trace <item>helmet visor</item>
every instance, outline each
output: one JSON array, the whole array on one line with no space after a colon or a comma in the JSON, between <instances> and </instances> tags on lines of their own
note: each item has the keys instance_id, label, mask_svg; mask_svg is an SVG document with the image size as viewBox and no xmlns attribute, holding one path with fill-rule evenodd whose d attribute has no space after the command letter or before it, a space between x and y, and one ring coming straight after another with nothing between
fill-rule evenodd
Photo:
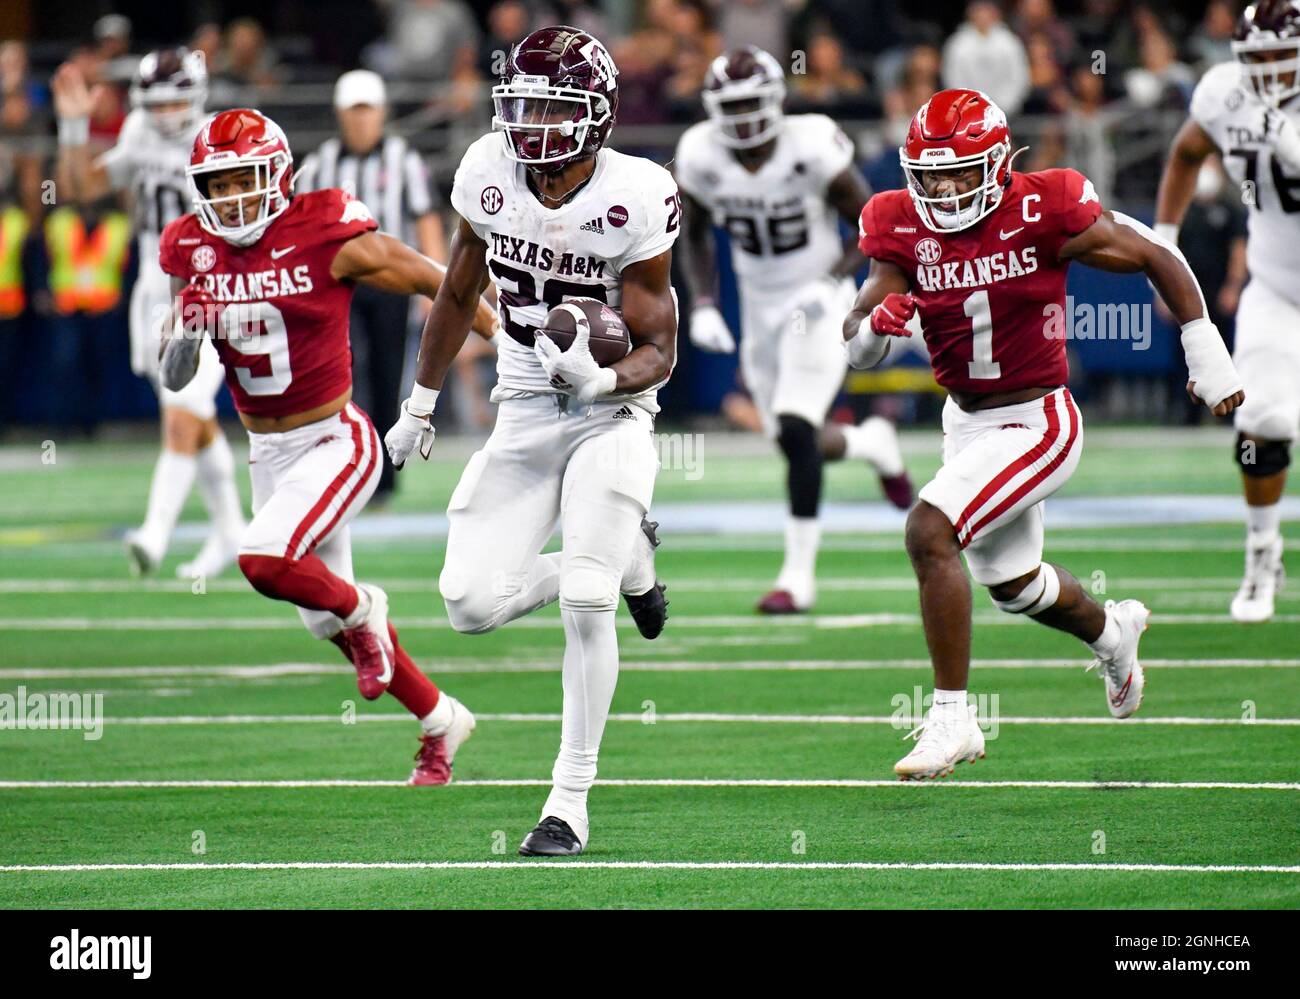
<instances>
[{"instance_id":1,"label":"helmet visor","mask_svg":"<svg viewBox=\"0 0 1300 999\"><path fill-rule=\"evenodd\" d=\"M547 88L540 90L504 85L493 89L494 110L493 129L506 132L513 159L526 164L561 163L577 155L583 147L588 129L600 121L593 112L593 95L586 91Z\"/></svg>"},{"instance_id":2,"label":"helmet visor","mask_svg":"<svg viewBox=\"0 0 1300 999\"><path fill-rule=\"evenodd\" d=\"M1300 92L1300 39L1278 39L1269 41L1237 41L1232 44L1234 55L1241 66L1244 84L1266 103L1276 106Z\"/></svg>"},{"instance_id":3,"label":"helmet visor","mask_svg":"<svg viewBox=\"0 0 1300 999\"><path fill-rule=\"evenodd\" d=\"M909 158L904 150L900 150L900 158L913 202L923 220L933 229L940 231L954 231L966 228L985 216L997 205L997 173L1006 151L1000 147L987 153L937 162Z\"/></svg>"},{"instance_id":4,"label":"helmet visor","mask_svg":"<svg viewBox=\"0 0 1300 999\"><path fill-rule=\"evenodd\" d=\"M778 84L769 84L742 94L710 91L706 90L703 95L705 106L710 118L718 125L721 141L734 148L749 148L763 144L775 135L782 118L783 87Z\"/></svg>"}]
</instances>

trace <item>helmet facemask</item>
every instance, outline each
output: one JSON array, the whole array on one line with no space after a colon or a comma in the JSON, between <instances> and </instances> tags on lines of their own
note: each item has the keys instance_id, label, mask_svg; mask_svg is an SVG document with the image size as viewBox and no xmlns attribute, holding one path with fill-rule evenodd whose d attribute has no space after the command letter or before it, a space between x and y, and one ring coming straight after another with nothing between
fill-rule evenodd
<instances>
[{"instance_id":1,"label":"helmet facemask","mask_svg":"<svg viewBox=\"0 0 1300 999\"><path fill-rule=\"evenodd\" d=\"M1300 92L1300 38L1275 38L1271 39L1250 39L1232 42L1233 53L1241 68L1243 84L1269 105L1277 107Z\"/></svg>"},{"instance_id":2,"label":"helmet facemask","mask_svg":"<svg viewBox=\"0 0 1300 999\"><path fill-rule=\"evenodd\" d=\"M900 148L900 159L913 203L918 214L927 227L936 232L954 232L969 228L992 212L1001 202L1003 190L1001 178L1009 152L1009 145L1002 143L978 154L964 157L953 156L951 149L925 149L920 159L909 159L905 148ZM951 190L945 192L941 183L936 194L929 194L923 180L923 174L966 171L977 166L982 172L981 179L969 190L960 193L950 184Z\"/></svg>"},{"instance_id":3,"label":"helmet facemask","mask_svg":"<svg viewBox=\"0 0 1300 999\"><path fill-rule=\"evenodd\" d=\"M289 202L282 189L284 179L291 166L290 157L281 151L265 156L246 157L226 162L210 162L187 168L193 202L199 223L204 230L237 246L249 246L256 242L269 224L287 209ZM212 197L209 190L210 175L252 168L255 181L252 189L231 195ZM227 224L223 219L222 209L233 202L238 203L239 211L237 221ZM257 207L251 219L244 203L257 197Z\"/></svg>"},{"instance_id":4,"label":"helmet facemask","mask_svg":"<svg viewBox=\"0 0 1300 999\"><path fill-rule=\"evenodd\" d=\"M154 95L154 88L141 92L132 88L132 106L143 107L147 112L152 126L163 136L174 139L182 137L193 130L203 116L205 97L204 92L186 88L172 96ZM183 104L184 108L166 106ZM167 88L174 91L178 88Z\"/></svg>"},{"instance_id":5,"label":"helmet facemask","mask_svg":"<svg viewBox=\"0 0 1300 999\"><path fill-rule=\"evenodd\" d=\"M718 125L718 138L727 146L739 149L754 148L767 142L776 135L783 119L784 83L778 79L759 83L745 81L717 90L705 90L702 95L706 110L711 120Z\"/></svg>"},{"instance_id":6,"label":"helmet facemask","mask_svg":"<svg viewBox=\"0 0 1300 999\"><path fill-rule=\"evenodd\" d=\"M599 93L583 89L552 86L545 77L515 76L510 83L494 86L492 93L494 105L493 130L506 133L508 157L543 173L557 172L570 162L582 156L590 129L599 127L610 121L612 110L608 99Z\"/></svg>"}]
</instances>

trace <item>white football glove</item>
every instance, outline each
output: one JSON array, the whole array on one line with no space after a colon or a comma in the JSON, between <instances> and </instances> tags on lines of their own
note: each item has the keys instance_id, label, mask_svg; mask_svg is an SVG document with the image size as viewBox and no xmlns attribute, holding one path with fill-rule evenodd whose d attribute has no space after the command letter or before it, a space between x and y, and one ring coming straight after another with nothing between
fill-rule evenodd
<instances>
[{"instance_id":1,"label":"white football glove","mask_svg":"<svg viewBox=\"0 0 1300 999\"><path fill-rule=\"evenodd\" d=\"M589 347L589 327L582 321L573 341L567 350L563 350L547 336L541 333L535 334L534 351L550 379L551 384L578 400L582 405L589 405L598 397L612 393L616 387L617 375L613 370L601 367L595 362Z\"/></svg>"},{"instance_id":2,"label":"white football glove","mask_svg":"<svg viewBox=\"0 0 1300 999\"><path fill-rule=\"evenodd\" d=\"M1194 394L1211 410L1220 403L1243 390L1243 384L1219 331L1208 318L1200 318L1182 326L1181 340L1189 372L1189 381L1194 384Z\"/></svg>"},{"instance_id":3,"label":"white football glove","mask_svg":"<svg viewBox=\"0 0 1300 999\"><path fill-rule=\"evenodd\" d=\"M735 353L736 343L720 311L712 305L699 305L691 311L689 336L693 345L705 351L713 353Z\"/></svg>"},{"instance_id":4,"label":"white football glove","mask_svg":"<svg viewBox=\"0 0 1300 999\"><path fill-rule=\"evenodd\" d=\"M1265 139L1271 146L1278 160L1291 171L1300 170L1300 131L1287 113L1267 106L1264 111L1263 128Z\"/></svg>"},{"instance_id":5,"label":"white football glove","mask_svg":"<svg viewBox=\"0 0 1300 999\"><path fill-rule=\"evenodd\" d=\"M411 412L409 398L402 403L398 420L385 435L384 441L387 452L395 468L401 469L417 447L422 458L427 461L430 455L435 435L430 412L422 415Z\"/></svg>"}]
</instances>

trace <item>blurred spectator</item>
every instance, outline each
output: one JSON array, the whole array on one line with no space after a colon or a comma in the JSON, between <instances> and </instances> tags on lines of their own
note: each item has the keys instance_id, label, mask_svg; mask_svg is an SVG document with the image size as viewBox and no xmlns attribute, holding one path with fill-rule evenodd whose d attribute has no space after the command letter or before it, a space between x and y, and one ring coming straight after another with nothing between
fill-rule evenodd
<instances>
[{"instance_id":1,"label":"blurred spectator","mask_svg":"<svg viewBox=\"0 0 1300 999\"><path fill-rule=\"evenodd\" d=\"M966 20L948 40L943 49L943 80L946 87L969 88L983 91L1010 116L1019 111L1029 90L1029 73L1028 58L1023 44L1002 21L1000 8L991 0L973 0L966 8Z\"/></svg>"},{"instance_id":2,"label":"blurred spectator","mask_svg":"<svg viewBox=\"0 0 1300 999\"><path fill-rule=\"evenodd\" d=\"M911 120L920 107L940 88L941 55L937 47L927 44L920 44L911 49L906 56L898 85L887 93L883 101L884 119L880 146L868 151L864 174L874 190L898 189L904 186L904 179L898 157L898 150L905 140Z\"/></svg>"},{"instance_id":3,"label":"blurred spectator","mask_svg":"<svg viewBox=\"0 0 1300 999\"><path fill-rule=\"evenodd\" d=\"M628 124L655 124L670 121L670 109L664 98L677 67L678 47L675 36L662 26L649 25L615 45L611 53L619 70L619 121Z\"/></svg>"},{"instance_id":4,"label":"blurred spectator","mask_svg":"<svg viewBox=\"0 0 1300 999\"><path fill-rule=\"evenodd\" d=\"M1063 111L1069 102L1068 90L1065 85L1065 74L1058 59L1054 45L1046 35L1036 33L1027 37L1026 48L1029 61L1030 89L1022 109L1026 114L1039 115L1055 114Z\"/></svg>"},{"instance_id":5,"label":"blurred spectator","mask_svg":"<svg viewBox=\"0 0 1300 999\"><path fill-rule=\"evenodd\" d=\"M112 145L125 119L127 110L125 88L110 81L105 75L105 64L97 49L86 44L73 49L67 61L75 66L91 90L94 104L90 119L90 142L93 147L105 149Z\"/></svg>"},{"instance_id":6,"label":"blurred spectator","mask_svg":"<svg viewBox=\"0 0 1300 999\"><path fill-rule=\"evenodd\" d=\"M690 121L698 117L701 111L699 95L709 63L725 51L726 45L714 18L713 9L698 0L669 0L662 5L661 19L673 37L676 50L672 62L672 74L667 83L667 93L673 104L672 114L675 119Z\"/></svg>"},{"instance_id":7,"label":"blurred spectator","mask_svg":"<svg viewBox=\"0 0 1300 999\"><path fill-rule=\"evenodd\" d=\"M209 73L208 95L206 104L209 111L223 110L235 106L238 98L238 86L234 81L214 75L218 66L222 64L223 36L220 26L214 22L207 22L200 25L193 34L188 45L191 49L203 53Z\"/></svg>"},{"instance_id":8,"label":"blurred spectator","mask_svg":"<svg viewBox=\"0 0 1300 999\"><path fill-rule=\"evenodd\" d=\"M390 8L386 45L375 53L376 68L384 74L410 79L445 82L474 76L479 47L479 31L469 8L460 0L377 0Z\"/></svg>"},{"instance_id":9,"label":"blurred spectator","mask_svg":"<svg viewBox=\"0 0 1300 999\"><path fill-rule=\"evenodd\" d=\"M1047 42L1058 66L1068 65L1074 56L1075 42L1074 33L1066 23L1057 16L1052 0L1019 0L1011 25L1018 36L1028 44L1032 36L1038 36Z\"/></svg>"},{"instance_id":10,"label":"blurred spectator","mask_svg":"<svg viewBox=\"0 0 1300 999\"><path fill-rule=\"evenodd\" d=\"M124 81L130 79L139 60L131 56L132 26L130 19L120 14L108 14L98 19L94 24L93 33L96 55L103 68L103 74L106 79L114 81Z\"/></svg>"},{"instance_id":11,"label":"blurred spectator","mask_svg":"<svg viewBox=\"0 0 1300 999\"><path fill-rule=\"evenodd\" d=\"M269 89L281 82L282 74L278 55L268 42L261 24L254 19L245 17L232 21L226 29L215 64L209 67L213 77L233 86Z\"/></svg>"},{"instance_id":12,"label":"blurred spectator","mask_svg":"<svg viewBox=\"0 0 1300 999\"><path fill-rule=\"evenodd\" d=\"M584 30L606 42L609 31L606 20L595 4L586 0L552 0L534 19L534 24L538 26L545 24L565 24Z\"/></svg>"},{"instance_id":13,"label":"blurred spectator","mask_svg":"<svg viewBox=\"0 0 1300 999\"><path fill-rule=\"evenodd\" d=\"M506 60L513 47L527 35L532 28L529 10L521 0L501 0L489 10L487 20L489 32L480 46L478 61L478 71L484 78L495 80L502 76Z\"/></svg>"},{"instance_id":14,"label":"blurred spectator","mask_svg":"<svg viewBox=\"0 0 1300 999\"><path fill-rule=\"evenodd\" d=\"M727 49L750 44L770 52L787 70L790 50L787 0L714 0L717 21Z\"/></svg>"},{"instance_id":15,"label":"blurred spectator","mask_svg":"<svg viewBox=\"0 0 1300 999\"><path fill-rule=\"evenodd\" d=\"M837 37L827 32L819 32L809 39L804 73L792 73L790 79L792 94L800 101L817 105L827 113L862 117L867 111L869 92L864 76L846 65L844 49Z\"/></svg>"},{"instance_id":16,"label":"blurred spectator","mask_svg":"<svg viewBox=\"0 0 1300 999\"><path fill-rule=\"evenodd\" d=\"M1226 0L1211 0L1206 9L1203 19L1188 43L1188 52L1195 62L1197 72L1203 72L1212 65L1233 60L1231 44L1235 28L1235 7Z\"/></svg>"},{"instance_id":17,"label":"blurred spectator","mask_svg":"<svg viewBox=\"0 0 1300 999\"><path fill-rule=\"evenodd\" d=\"M1158 23L1148 23L1142 27L1139 48L1141 62L1140 66L1127 72L1124 77L1125 88L1130 101L1139 108L1184 108L1189 101L1196 79L1195 73L1177 58L1177 51L1171 38Z\"/></svg>"},{"instance_id":18,"label":"blurred spectator","mask_svg":"<svg viewBox=\"0 0 1300 999\"><path fill-rule=\"evenodd\" d=\"M1107 206L1112 200L1116 168L1115 152L1103 110L1107 100L1104 77L1091 71L1090 63L1081 63L1072 70L1070 77L1071 89L1069 105L1063 119L1065 149L1062 163L1077 169L1091 180L1102 204Z\"/></svg>"}]
</instances>

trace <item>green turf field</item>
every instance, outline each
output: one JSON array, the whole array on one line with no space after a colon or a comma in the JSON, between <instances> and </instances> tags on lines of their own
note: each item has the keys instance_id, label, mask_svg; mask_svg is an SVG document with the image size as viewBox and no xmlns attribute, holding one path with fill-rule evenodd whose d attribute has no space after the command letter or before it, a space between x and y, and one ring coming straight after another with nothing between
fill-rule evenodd
<instances>
[{"instance_id":1,"label":"green turf field","mask_svg":"<svg viewBox=\"0 0 1300 999\"><path fill-rule=\"evenodd\" d=\"M1274 623L1244 628L1225 619L1240 570L1238 524L1052 529L1049 510L1048 556L1112 598L1141 597L1155 612L1143 648L1149 687L1139 716L1112 723L1085 651L1071 639L998 612L977 592L972 693L996 713L986 759L943 782L909 785L891 779L929 673L909 567L897 531L830 535L821 558L822 591L815 616L771 621L750 611L780 563L776 534L667 534L658 564L672 601L672 621L659 641L644 643L620 612L623 669L591 802L592 841L581 862L522 860L514 852L544 800L559 733L561 627L554 607L486 636L460 636L448 628L436 589L442 543L429 535L357 543L357 574L388 588L394 622L417 663L479 715L479 728L456 762L456 785L433 789L405 788L417 727L392 699L363 703L337 650L308 637L291 609L256 596L234 572L196 592L169 574L197 542L179 544L156 582L127 580L115 535L142 511L153 453L142 445L63 446L47 465L38 443L0 449L0 700L57 693L103 694L101 733L0 728L0 905L8 907L869 906L1298 907L1300 899L1300 591L1283 591ZM1137 429L1093 433L1068 496L1104 497L1235 493L1227 430L1176 434ZM697 469L664 472L657 503L779 500L781 467L762 447L709 434ZM439 440L439 461L405 474L404 492L383 516L440 512L469 449ZM877 500L879 491L863 468L834 468L826 492L833 501ZM909 461L920 482L937 463L937 433L908 435Z\"/></svg>"}]
</instances>

